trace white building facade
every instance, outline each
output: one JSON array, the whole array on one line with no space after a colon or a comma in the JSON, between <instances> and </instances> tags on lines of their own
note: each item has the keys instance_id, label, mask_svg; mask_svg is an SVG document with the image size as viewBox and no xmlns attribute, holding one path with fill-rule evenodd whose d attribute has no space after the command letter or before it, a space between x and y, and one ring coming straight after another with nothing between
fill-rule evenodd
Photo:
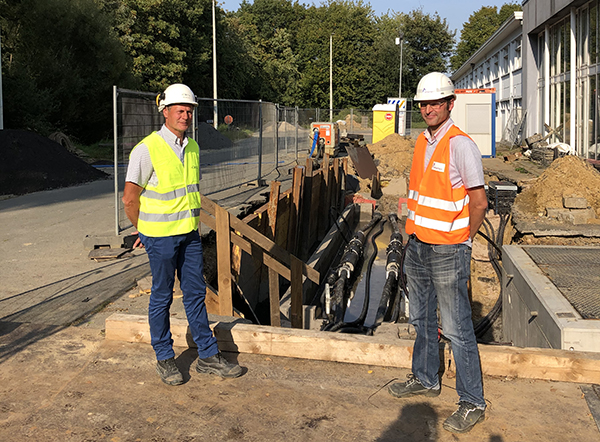
<instances>
[{"instance_id":1,"label":"white building facade","mask_svg":"<svg viewBox=\"0 0 600 442\"><path fill-rule=\"evenodd\" d=\"M522 81L523 77L522 54L522 27L523 13L518 11L505 21L497 31L483 44L481 48L466 61L451 77L457 89L483 89L494 88L496 92L496 142L503 141L514 142L518 132L524 122Z\"/></svg>"},{"instance_id":2,"label":"white building facade","mask_svg":"<svg viewBox=\"0 0 600 442\"><path fill-rule=\"evenodd\" d=\"M526 77L524 88L526 99L525 105L528 111L527 126L528 133L547 133L548 129L545 124L559 133L551 138L555 141L562 141L572 146L580 157L598 159L600 152L597 142L600 138L598 105L600 101L598 90L600 64L599 43L599 1L555 0L525 0L523 4L523 57L523 61Z\"/></svg>"}]
</instances>

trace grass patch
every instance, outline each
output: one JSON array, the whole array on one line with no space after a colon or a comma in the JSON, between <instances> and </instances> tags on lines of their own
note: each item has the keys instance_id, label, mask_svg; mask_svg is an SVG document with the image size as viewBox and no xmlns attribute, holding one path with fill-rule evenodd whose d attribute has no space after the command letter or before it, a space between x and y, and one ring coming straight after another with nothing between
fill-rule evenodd
<instances>
[{"instance_id":1,"label":"grass patch","mask_svg":"<svg viewBox=\"0 0 600 442\"><path fill-rule=\"evenodd\" d=\"M218 125L218 131L223 135L232 141L236 141L248 138L252 136L253 132L252 130L234 127L224 124Z\"/></svg>"},{"instance_id":2,"label":"grass patch","mask_svg":"<svg viewBox=\"0 0 600 442\"><path fill-rule=\"evenodd\" d=\"M91 157L100 160L104 160L113 161L114 157L114 151L113 140L102 140L90 145L82 145L78 143L75 143L76 148L81 150Z\"/></svg>"}]
</instances>

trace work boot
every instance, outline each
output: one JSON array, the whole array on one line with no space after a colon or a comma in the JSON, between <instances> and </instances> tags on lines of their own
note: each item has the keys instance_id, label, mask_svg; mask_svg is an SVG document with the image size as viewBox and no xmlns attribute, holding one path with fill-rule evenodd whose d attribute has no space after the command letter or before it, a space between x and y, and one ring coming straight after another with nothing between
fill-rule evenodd
<instances>
[{"instance_id":1,"label":"work boot","mask_svg":"<svg viewBox=\"0 0 600 442\"><path fill-rule=\"evenodd\" d=\"M449 417L444 421L443 428L446 430L455 433L464 433L469 431L478 423L484 420L485 416L485 410L480 408L468 402L461 401L458 403L459 408Z\"/></svg>"},{"instance_id":2,"label":"work boot","mask_svg":"<svg viewBox=\"0 0 600 442\"><path fill-rule=\"evenodd\" d=\"M427 388L412 374L407 375L408 381L401 383L393 383L388 389L389 394L397 398L401 398L418 395L423 395L429 397L439 396L441 389L438 385L438 389Z\"/></svg>"},{"instance_id":3,"label":"work boot","mask_svg":"<svg viewBox=\"0 0 600 442\"><path fill-rule=\"evenodd\" d=\"M214 374L226 378L235 378L240 376L243 371L239 365L230 363L224 358L220 352L215 355L204 359L198 359L196 367L196 371L200 373L205 373Z\"/></svg>"},{"instance_id":4,"label":"work boot","mask_svg":"<svg viewBox=\"0 0 600 442\"><path fill-rule=\"evenodd\" d=\"M170 358L165 360L160 360L157 362L156 369L157 373L160 375L161 379L165 384L174 386L179 385L183 383L183 377L181 373L176 365L174 358Z\"/></svg>"}]
</instances>

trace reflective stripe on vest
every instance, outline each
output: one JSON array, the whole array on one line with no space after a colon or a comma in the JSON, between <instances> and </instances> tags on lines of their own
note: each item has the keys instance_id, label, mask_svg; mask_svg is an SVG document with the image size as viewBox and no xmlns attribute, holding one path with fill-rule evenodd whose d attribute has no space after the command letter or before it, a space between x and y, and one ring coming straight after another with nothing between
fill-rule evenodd
<instances>
[{"instance_id":1,"label":"reflective stripe on vest","mask_svg":"<svg viewBox=\"0 0 600 442\"><path fill-rule=\"evenodd\" d=\"M185 149L184 160L183 164L172 149L161 136L154 132L147 137L141 142L147 146L158 182L157 186L147 185L140 195L140 209L138 221L138 231L146 236L155 237L162 237L188 233L198 228L200 211L199 158L199 148L195 140L189 139Z\"/></svg>"},{"instance_id":2,"label":"reflective stripe on vest","mask_svg":"<svg viewBox=\"0 0 600 442\"><path fill-rule=\"evenodd\" d=\"M415 233L421 241L432 244L458 244L470 239L469 196L464 186L453 190L449 175L450 153L450 139L458 135L469 136L453 125L438 143L426 169L424 163L427 141L423 133L419 137L416 144L411 171L407 204L408 216L405 228L407 234ZM433 168L434 164L445 167Z\"/></svg>"}]
</instances>

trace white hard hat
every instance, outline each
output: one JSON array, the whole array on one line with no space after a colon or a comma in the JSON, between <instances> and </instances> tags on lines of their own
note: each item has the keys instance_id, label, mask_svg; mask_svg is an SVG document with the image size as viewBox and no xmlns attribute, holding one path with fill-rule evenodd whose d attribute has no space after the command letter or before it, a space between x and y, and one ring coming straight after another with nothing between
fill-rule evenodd
<instances>
[{"instance_id":1,"label":"white hard hat","mask_svg":"<svg viewBox=\"0 0 600 442\"><path fill-rule=\"evenodd\" d=\"M450 78L444 74L439 72L433 72L426 75L419 81L416 94L413 101L422 101L435 100L452 96L454 96L454 86Z\"/></svg>"},{"instance_id":2,"label":"white hard hat","mask_svg":"<svg viewBox=\"0 0 600 442\"><path fill-rule=\"evenodd\" d=\"M167 106L175 104L189 104L197 107L198 104L195 100L194 94L190 88L183 84L174 84L167 87L164 92L156 97L156 102L158 107L158 111L161 112Z\"/></svg>"}]
</instances>

